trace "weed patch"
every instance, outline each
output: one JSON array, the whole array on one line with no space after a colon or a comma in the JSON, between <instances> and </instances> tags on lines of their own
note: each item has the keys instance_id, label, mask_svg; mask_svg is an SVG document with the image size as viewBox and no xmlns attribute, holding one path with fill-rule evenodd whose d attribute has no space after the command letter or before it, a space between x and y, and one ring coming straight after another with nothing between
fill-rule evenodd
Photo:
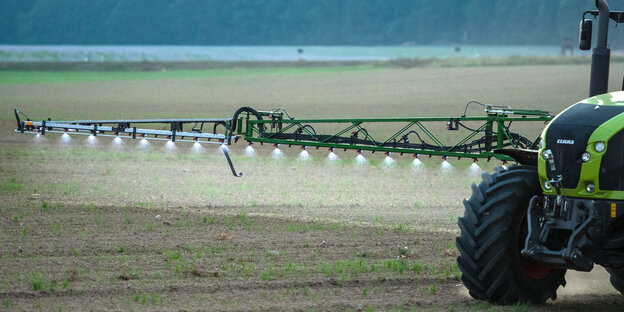
<instances>
[{"instance_id":1,"label":"weed patch","mask_svg":"<svg viewBox=\"0 0 624 312\"><path fill-rule=\"evenodd\" d=\"M55 290L57 286L57 282L56 281L52 279L48 279L42 276L42 274L38 272L33 272L35 273L31 273L29 277L32 288L35 291L53 291Z\"/></svg>"},{"instance_id":2,"label":"weed patch","mask_svg":"<svg viewBox=\"0 0 624 312\"><path fill-rule=\"evenodd\" d=\"M15 177L11 177L9 181L1 183L0 186L0 192L5 193L16 192L20 190L21 188L21 184L17 182Z\"/></svg>"},{"instance_id":3,"label":"weed patch","mask_svg":"<svg viewBox=\"0 0 624 312\"><path fill-rule=\"evenodd\" d=\"M135 293L133 296L133 301L142 305L163 305L166 301L167 303L167 299L163 294L154 292L154 293L149 294L143 293Z\"/></svg>"}]
</instances>

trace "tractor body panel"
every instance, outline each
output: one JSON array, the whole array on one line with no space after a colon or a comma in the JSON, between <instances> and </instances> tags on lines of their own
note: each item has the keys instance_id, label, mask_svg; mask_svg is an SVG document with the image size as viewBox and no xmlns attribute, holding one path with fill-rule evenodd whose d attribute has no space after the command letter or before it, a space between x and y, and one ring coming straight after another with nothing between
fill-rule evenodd
<instances>
[{"instance_id":1,"label":"tractor body panel","mask_svg":"<svg viewBox=\"0 0 624 312\"><path fill-rule=\"evenodd\" d=\"M539 176L544 195L557 195L557 187L550 182L557 174L561 175L561 186L559 191L562 196L617 200L624 200L624 146L624 131L624 92L613 92L582 101L572 106L557 116L553 120L545 129L542 135L542 145L539 150L538 163ZM548 160L544 159L544 153L547 149L552 152L555 170L552 170ZM600 152L596 150L596 143L604 143L604 149ZM589 153L589 160L583 161L583 153ZM588 185L593 185L593 192L588 191Z\"/></svg>"},{"instance_id":2,"label":"tractor body panel","mask_svg":"<svg viewBox=\"0 0 624 312\"><path fill-rule=\"evenodd\" d=\"M533 196L527 212L528 233L522 254L527 258L553 267L589 271L593 268L594 263L609 267L624 266L624 92L613 92L586 99L568 108L553 119L543 132L538 157L538 174L543 196Z\"/></svg>"}]
</instances>

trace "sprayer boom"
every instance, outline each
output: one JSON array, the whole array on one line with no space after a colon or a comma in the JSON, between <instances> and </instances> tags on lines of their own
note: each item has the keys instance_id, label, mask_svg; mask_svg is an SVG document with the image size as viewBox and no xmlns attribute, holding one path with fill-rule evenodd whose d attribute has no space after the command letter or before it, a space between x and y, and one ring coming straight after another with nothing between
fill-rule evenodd
<instances>
[{"instance_id":1,"label":"sprayer boom","mask_svg":"<svg viewBox=\"0 0 624 312\"><path fill-rule=\"evenodd\" d=\"M418 157L422 155L476 159L481 158L505 160L515 160L507 153L498 151L508 148L534 150L538 142L510 130L511 122L547 122L553 118L548 112L532 110L518 110L476 103L485 106L485 117L468 117L464 115L455 117L315 119L295 119L283 108L266 111L258 111L247 106L237 110L232 118L206 119L148 119L126 120L82 120L54 121L50 120L32 121L16 108L17 132L39 134L56 133L163 141L220 144L234 175L239 176L234 169L226 147L242 138L250 144L254 143L292 146L326 148L333 152L335 149L354 150L360 154L366 151L374 152L408 154ZM434 133L441 128L459 134L445 139L437 137ZM28 119L21 120L20 115Z\"/></svg>"},{"instance_id":2,"label":"sprayer boom","mask_svg":"<svg viewBox=\"0 0 624 312\"><path fill-rule=\"evenodd\" d=\"M149 119L127 120L89 120L55 121L50 120L36 121L27 120L23 121L19 118L20 111L15 108L15 115L17 119L17 132L25 133L27 132L45 134L46 132L55 133L66 133L84 135L115 137L120 136L128 136L134 139L139 138L143 138L151 140L166 140L186 142L196 142L201 140L202 143L222 143L229 138L228 127L231 119ZM212 125L212 133L206 133L202 130L206 124ZM191 131L183 131L185 124L193 124ZM217 132L220 125L223 130L222 134ZM157 130L164 127L170 130ZM140 124L145 127L136 127Z\"/></svg>"}]
</instances>

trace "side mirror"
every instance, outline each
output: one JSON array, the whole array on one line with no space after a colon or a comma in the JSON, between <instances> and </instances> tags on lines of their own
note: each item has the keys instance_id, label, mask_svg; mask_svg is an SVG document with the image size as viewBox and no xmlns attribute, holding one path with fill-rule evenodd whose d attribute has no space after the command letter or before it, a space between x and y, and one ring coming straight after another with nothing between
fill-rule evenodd
<instances>
[{"instance_id":1,"label":"side mirror","mask_svg":"<svg viewBox=\"0 0 624 312\"><path fill-rule=\"evenodd\" d=\"M583 19L580 24L579 37L579 48L584 51L589 50L591 49L592 37L592 20L587 20Z\"/></svg>"}]
</instances>

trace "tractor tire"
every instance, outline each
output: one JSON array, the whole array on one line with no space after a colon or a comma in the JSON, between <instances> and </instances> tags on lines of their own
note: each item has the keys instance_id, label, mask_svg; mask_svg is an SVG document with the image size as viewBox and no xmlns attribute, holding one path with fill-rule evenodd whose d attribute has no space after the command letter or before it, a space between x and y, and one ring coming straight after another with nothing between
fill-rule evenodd
<instances>
[{"instance_id":1,"label":"tractor tire","mask_svg":"<svg viewBox=\"0 0 624 312\"><path fill-rule=\"evenodd\" d=\"M622 294L624 295L624 267L623 267L616 269L607 267L606 269L607 271L610 275L610 281L613 287L617 290Z\"/></svg>"},{"instance_id":2,"label":"tractor tire","mask_svg":"<svg viewBox=\"0 0 624 312\"><path fill-rule=\"evenodd\" d=\"M499 304L514 304L519 302L537 304L544 304L548 298L556 299L556 291L561 285L565 286L565 269L552 269L524 258L521 254L527 234L527 222L526 218L529 202L532 196L542 194L535 166L510 166L509 168L497 167L494 174L484 173L480 185L472 185L473 193L470 199L464 199L465 215L459 218L458 223L461 232L455 241L459 252L457 263L462 273L462 281L473 298Z\"/></svg>"}]
</instances>

